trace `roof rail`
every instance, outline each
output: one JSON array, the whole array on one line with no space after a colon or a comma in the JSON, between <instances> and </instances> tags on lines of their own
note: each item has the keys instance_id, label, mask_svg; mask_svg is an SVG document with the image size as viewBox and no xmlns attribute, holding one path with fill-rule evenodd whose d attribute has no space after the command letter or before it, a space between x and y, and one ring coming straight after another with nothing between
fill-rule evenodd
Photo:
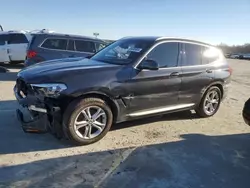
<instances>
[{"instance_id":1,"label":"roof rail","mask_svg":"<svg viewBox=\"0 0 250 188\"><path fill-rule=\"evenodd\" d=\"M43 29L41 30L34 30L28 32L30 33L52 33L56 32L48 29Z\"/></svg>"}]
</instances>

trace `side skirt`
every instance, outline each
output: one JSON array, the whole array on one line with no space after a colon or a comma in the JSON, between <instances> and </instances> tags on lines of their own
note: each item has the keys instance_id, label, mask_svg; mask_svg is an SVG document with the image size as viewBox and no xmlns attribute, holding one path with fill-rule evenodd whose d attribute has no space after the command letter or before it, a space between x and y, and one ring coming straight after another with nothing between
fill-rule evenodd
<instances>
[{"instance_id":1,"label":"side skirt","mask_svg":"<svg viewBox=\"0 0 250 188\"><path fill-rule=\"evenodd\" d=\"M132 117L137 117L141 116L150 115L154 114L167 112L183 109L190 108L196 105L193 103L189 103L191 104L183 104L171 106L165 107L157 108L146 110L136 112L128 114L127 116Z\"/></svg>"}]
</instances>

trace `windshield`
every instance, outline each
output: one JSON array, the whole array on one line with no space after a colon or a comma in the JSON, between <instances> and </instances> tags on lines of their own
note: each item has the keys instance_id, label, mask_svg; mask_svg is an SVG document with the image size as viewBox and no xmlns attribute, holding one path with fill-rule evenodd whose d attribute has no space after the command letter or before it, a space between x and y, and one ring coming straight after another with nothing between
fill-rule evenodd
<instances>
[{"instance_id":1,"label":"windshield","mask_svg":"<svg viewBox=\"0 0 250 188\"><path fill-rule=\"evenodd\" d=\"M93 60L105 62L113 64L120 64L122 65L131 63L135 61L152 45L154 41L150 41L141 39L121 39L111 44L92 57Z\"/></svg>"}]
</instances>

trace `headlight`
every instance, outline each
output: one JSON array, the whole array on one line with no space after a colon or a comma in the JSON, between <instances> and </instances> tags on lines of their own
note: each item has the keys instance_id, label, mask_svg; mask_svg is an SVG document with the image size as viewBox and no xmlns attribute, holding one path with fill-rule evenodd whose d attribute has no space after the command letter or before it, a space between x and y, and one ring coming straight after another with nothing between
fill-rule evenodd
<instances>
[{"instance_id":1,"label":"headlight","mask_svg":"<svg viewBox=\"0 0 250 188\"><path fill-rule=\"evenodd\" d=\"M62 91L67 89L67 86L65 84L53 83L51 84L31 84L31 86L34 90L40 94L41 94L47 97L51 97L55 98L59 96Z\"/></svg>"}]
</instances>

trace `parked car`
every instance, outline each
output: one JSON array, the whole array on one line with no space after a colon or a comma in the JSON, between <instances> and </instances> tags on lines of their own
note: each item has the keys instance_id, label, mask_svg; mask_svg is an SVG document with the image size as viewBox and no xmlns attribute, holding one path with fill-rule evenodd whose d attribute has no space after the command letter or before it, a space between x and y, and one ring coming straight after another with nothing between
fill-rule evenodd
<instances>
[{"instance_id":1,"label":"parked car","mask_svg":"<svg viewBox=\"0 0 250 188\"><path fill-rule=\"evenodd\" d=\"M243 108L242 115L244 120L246 124L250 125L250 97L245 103Z\"/></svg>"},{"instance_id":2,"label":"parked car","mask_svg":"<svg viewBox=\"0 0 250 188\"><path fill-rule=\"evenodd\" d=\"M42 33L34 34L30 43L28 47L27 54L27 58L24 65L28 66L45 61L64 58L79 57L86 57L92 55L100 50L106 46L106 42L96 38L82 36L74 35L63 34L53 33Z\"/></svg>"},{"instance_id":3,"label":"parked car","mask_svg":"<svg viewBox=\"0 0 250 188\"><path fill-rule=\"evenodd\" d=\"M18 77L14 91L20 107L16 112L25 132L44 132L51 131L59 136L63 135L78 144L83 145L98 141L108 132L112 124L155 115L194 109L200 117L211 117L218 111L222 100L226 97L230 81L232 70L227 63L222 52L215 47L205 43L193 40L179 38L151 37L127 37L114 42L89 58L71 58L41 63L24 69L18 73ZM23 110L29 110L31 118L24 115Z\"/></svg>"},{"instance_id":4,"label":"parked car","mask_svg":"<svg viewBox=\"0 0 250 188\"><path fill-rule=\"evenodd\" d=\"M248 59L249 61L250 57L250 54L243 54L243 59Z\"/></svg>"},{"instance_id":5,"label":"parked car","mask_svg":"<svg viewBox=\"0 0 250 188\"><path fill-rule=\"evenodd\" d=\"M235 59L239 59L240 58L240 54L232 54L231 53L230 58Z\"/></svg>"},{"instance_id":6,"label":"parked car","mask_svg":"<svg viewBox=\"0 0 250 188\"><path fill-rule=\"evenodd\" d=\"M230 53L226 53L223 55L227 58L230 58L231 56L231 54Z\"/></svg>"},{"instance_id":7,"label":"parked car","mask_svg":"<svg viewBox=\"0 0 250 188\"><path fill-rule=\"evenodd\" d=\"M8 63L13 64L23 63L25 60L26 56L26 52L28 44L32 37L32 36L29 32L23 31L0 31L0 62Z\"/></svg>"}]
</instances>

